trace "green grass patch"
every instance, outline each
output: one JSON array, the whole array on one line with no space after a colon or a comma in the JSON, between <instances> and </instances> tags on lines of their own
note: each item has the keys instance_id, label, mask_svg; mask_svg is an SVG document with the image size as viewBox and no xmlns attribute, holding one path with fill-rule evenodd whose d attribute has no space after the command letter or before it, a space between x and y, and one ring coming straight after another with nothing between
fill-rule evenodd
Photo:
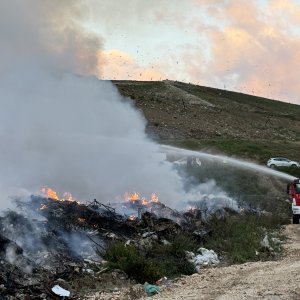
<instances>
[{"instance_id":1,"label":"green grass patch","mask_svg":"<svg viewBox=\"0 0 300 300\"><path fill-rule=\"evenodd\" d=\"M267 232L271 232L279 228L282 221L273 215L266 216L248 215L234 215L225 219L211 220L209 225L212 230L212 233L206 240L203 246L209 249L213 249L220 254L224 256L229 263L243 263L248 261L252 261L270 258L271 253L263 250L260 244Z\"/></svg>"}]
</instances>

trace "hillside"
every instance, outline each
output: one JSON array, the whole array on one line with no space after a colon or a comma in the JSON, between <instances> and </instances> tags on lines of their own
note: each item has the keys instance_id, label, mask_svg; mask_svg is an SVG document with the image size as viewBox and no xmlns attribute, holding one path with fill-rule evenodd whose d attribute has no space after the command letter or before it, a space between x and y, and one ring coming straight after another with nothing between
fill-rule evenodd
<instances>
[{"instance_id":1,"label":"hillside","mask_svg":"<svg viewBox=\"0 0 300 300\"><path fill-rule=\"evenodd\" d=\"M151 82L137 81L114 81L121 94L134 100L136 107L142 111L147 120L147 131L151 137L162 142L190 148L226 153L232 155L249 157L263 162L271 156L287 156L292 159L300 160L299 152L300 146L299 140L300 136L300 106L240 93L172 81Z\"/></svg>"}]
</instances>

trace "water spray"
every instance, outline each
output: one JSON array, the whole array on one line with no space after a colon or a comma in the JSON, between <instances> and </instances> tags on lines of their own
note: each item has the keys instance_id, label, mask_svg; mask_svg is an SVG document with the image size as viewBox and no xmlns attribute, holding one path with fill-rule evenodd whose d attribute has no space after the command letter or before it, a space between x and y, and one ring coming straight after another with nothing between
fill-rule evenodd
<instances>
[{"instance_id":1,"label":"water spray","mask_svg":"<svg viewBox=\"0 0 300 300\"><path fill-rule=\"evenodd\" d=\"M274 176L291 181L298 178L291 175L275 170L262 166L258 165L254 163L232 158L222 155L217 155L205 153L206 152L188 150L175 147L166 145L161 145L160 150L167 154L179 154L185 156L192 156L215 161L224 163L225 164L229 164L233 166L249 170L255 171Z\"/></svg>"}]
</instances>

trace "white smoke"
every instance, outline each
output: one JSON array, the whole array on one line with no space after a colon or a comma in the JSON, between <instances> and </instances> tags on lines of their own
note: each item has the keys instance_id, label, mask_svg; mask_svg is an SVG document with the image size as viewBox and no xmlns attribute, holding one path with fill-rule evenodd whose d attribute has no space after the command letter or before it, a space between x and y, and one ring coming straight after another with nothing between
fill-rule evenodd
<instances>
[{"instance_id":1,"label":"white smoke","mask_svg":"<svg viewBox=\"0 0 300 300\"><path fill-rule=\"evenodd\" d=\"M97 56L101 42L98 38L87 33L80 24L80 20L85 17L88 10L84 8L83 1L31 0L25 1L5 0L0 2L0 41L4 46L0 52L0 135L1 142L0 153L1 172L0 177L1 206L7 206L10 192L17 190L34 192L44 185L52 187L60 192L70 191L79 199L86 200L96 198L102 202L112 202L117 195L137 191L146 197L150 197L151 193L156 192L164 203L172 205L188 198L184 190L184 181L173 169L171 163L152 159L153 155L159 151L159 147L145 136L145 121L141 113L134 109L130 101L121 97L112 83L83 75L92 74L98 63Z\"/></svg>"},{"instance_id":2,"label":"white smoke","mask_svg":"<svg viewBox=\"0 0 300 300\"><path fill-rule=\"evenodd\" d=\"M2 186L13 187L17 186L34 191L45 184L61 191L70 191L80 199L90 199L94 197L104 202L113 201L117 195L121 195L128 191L137 191L149 196L155 191L165 200L180 200L179 192L182 191L182 184L179 176L173 171L167 162L161 163L152 159L152 154L158 150L158 146L147 139L144 132L145 123L141 114L119 95L115 87L109 82L100 81L94 78L86 78L68 74L61 76L49 74L45 71L36 71L29 75L22 73L14 73L2 79L0 85L1 122L0 133L2 144L0 151L0 160L2 167L2 174L1 178Z\"/></svg>"}]
</instances>

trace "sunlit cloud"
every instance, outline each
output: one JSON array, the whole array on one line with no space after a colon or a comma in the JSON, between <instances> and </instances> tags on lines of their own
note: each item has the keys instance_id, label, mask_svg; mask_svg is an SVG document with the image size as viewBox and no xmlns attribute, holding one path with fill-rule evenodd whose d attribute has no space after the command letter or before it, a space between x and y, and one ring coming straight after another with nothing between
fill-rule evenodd
<instances>
[{"instance_id":1,"label":"sunlit cloud","mask_svg":"<svg viewBox=\"0 0 300 300\"><path fill-rule=\"evenodd\" d=\"M193 81L198 80L199 76L207 78L206 84L231 89L262 96L274 98L296 103L300 103L298 96L300 92L300 84L298 80L297 70L300 62L300 40L294 37L294 32L290 29L296 27L299 20L300 12L299 5L292 1L268 1L266 6L260 5L258 1L224 1L219 8L218 14L214 13L212 15L216 22L226 20L226 24L220 28L212 27L205 33L210 45L211 59L207 62L204 72L194 72L188 73ZM196 3L203 4L203 0ZM199 61L199 70L201 70L201 65ZM195 44L195 53L198 49ZM285 22L288 26L282 26ZM289 18L292 13L293 19Z\"/></svg>"}]
</instances>

